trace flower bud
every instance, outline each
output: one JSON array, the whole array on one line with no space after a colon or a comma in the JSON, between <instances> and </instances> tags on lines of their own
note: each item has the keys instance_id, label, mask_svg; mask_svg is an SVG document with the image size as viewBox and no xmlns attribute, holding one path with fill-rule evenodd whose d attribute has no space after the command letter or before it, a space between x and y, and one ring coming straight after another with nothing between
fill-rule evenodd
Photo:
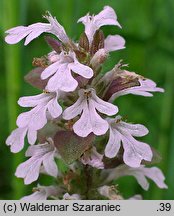
<instances>
[{"instance_id":1,"label":"flower bud","mask_svg":"<svg viewBox=\"0 0 174 216\"><path fill-rule=\"evenodd\" d=\"M106 49L100 49L94 54L93 59L92 57L90 64L91 62L92 68L94 68L96 71L100 66L102 64L103 64L108 56L108 53L104 50Z\"/></svg>"}]
</instances>

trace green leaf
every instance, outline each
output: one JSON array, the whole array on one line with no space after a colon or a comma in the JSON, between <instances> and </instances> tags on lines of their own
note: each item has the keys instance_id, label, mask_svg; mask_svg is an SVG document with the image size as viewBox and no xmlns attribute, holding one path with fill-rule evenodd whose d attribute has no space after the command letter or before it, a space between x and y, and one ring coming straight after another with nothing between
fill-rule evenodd
<instances>
[{"instance_id":1,"label":"green leaf","mask_svg":"<svg viewBox=\"0 0 174 216\"><path fill-rule=\"evenodd\" d=\"M77 136L74 132L70 131L61 131L57 132L54 138L54 143L59 153L63 159L67 164L70 164L81 157L82 154L91 146L94 139L94 135L92 134L91 134L84 138L82 137Z\"/></svg>"}]
</instances>

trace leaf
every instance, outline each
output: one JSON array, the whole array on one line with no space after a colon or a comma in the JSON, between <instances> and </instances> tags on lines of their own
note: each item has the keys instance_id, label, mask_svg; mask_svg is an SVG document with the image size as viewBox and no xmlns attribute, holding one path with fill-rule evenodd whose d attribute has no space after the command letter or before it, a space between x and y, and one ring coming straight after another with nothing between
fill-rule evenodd
<instances>
[{"instance_id":1,"label":"leaf","mask_svg":"<svg viewBox=\"0 0 174 216\"><path fill-rule=\"evenodd\" d=\"M73 132L71 131L58 131L54 137L54 143L59 153L64 161L68 164L70 164L81 157L82 154L91 146L94 139L94 135L92 134L91 134L84 138L80 137Z\"/></svg>"},{"instance_id":2,"label":"leaf","mask_svg":"<svg viewBox=\"0 0 174 216\"><path fill-rule=\"evenodd\" d=\"M97 30L95 34L94 33L94 38L91 45L91 50L90 52L92 56L100 49L104 48L104 39L105 41L104 35L102 30Z\"/></svg>"},{"instance_id":3,"label":"leaf","mask_svg":"<svg viewBox=\"0 0 174 216\"><path fill-rule=\"evenodd\" d=\"M35 87L42 90L45 89L46 85L47 85L48 79L44 80L41 79L40 76L43 71L46 68L38 67L36 68L31 71L24 77L25 81L34 87Z\"/></svg>"},{"instance_id":4,"label":"leaf","mask_svg":"<svg viewBox=\"0 0 174 216\"><path fill-rule=\"evenodd\" d=\"M45 40L49 46L53 49L58 53L60 53L61 52L62 44L57 40L49 36L45 36L45 38L44 36Z\"/></svg>"},{"instance_id":5,"label":"leaf","mask_svg":"<svg viewBox=\"0 0 174 216\"><path fill-rule=\"evenodd\" d=\"M87 53L89 50L89 41L85 32L83 32L80 37L79 42L79 47L83 48Z\"/></svg>"}]
</instances>

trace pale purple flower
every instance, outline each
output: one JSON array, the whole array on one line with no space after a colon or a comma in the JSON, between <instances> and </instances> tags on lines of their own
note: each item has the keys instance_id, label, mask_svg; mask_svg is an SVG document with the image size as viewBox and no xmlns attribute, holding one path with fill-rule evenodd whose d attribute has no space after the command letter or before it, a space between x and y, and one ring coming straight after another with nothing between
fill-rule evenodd
<instances>
[{"instance_id":1,"label":"pale purple flower","mask_svg":"<svg viewBox=\"0 0 174 216\"><path fill-rule=\"evenodd\" d=\"M144 190L148 190L149 188L149 184L146 178L148 178L155 182L155 183L158 187L162 189L166 189L167 187L167 186L164 181L165 179L165 178L162 172L159 168L155 167L147 168L143 165L137 168L132 168L125 165L121 165L117 167L116 168L103 171L102 175L104 175L104 177L107 173L109 177L105 178L104 183L111 182L109 181L115 180L123 176L133 176L135 177L137 181Z\"/></svg>"},{"instance_id":2,"label":"pale purple flower","mask_svg":"<svg viewBox=\"0 0 174 216\"><path fill-rule=\"evenodd\" d=\"M16 153L22 150L24 146L24 140L27 133L27 129L26 127L24 128L18 128L12 131L8 138L7 137L6 143L9 147L10 145L10 148L11 152ZM30 134L27 135L30 136ZM35 137L35 134L34 135Z\"/></svg>"},{"instance_id":3,"label":"pale purple flower","mask_svg":"<svg viewBox=\"0 0 174 216\"><path fill-rule=\"evenodd\" d=\"M147 79L132 72L126 71L124 72L127 74L129 75L127 76L134 76L138 78L139 86L137 86L126 88L117 92L111 96L109 100L110 102L114 100L120 96L130 94L139 95L149 97L154 95L150 92L164 92L164 89L162 88L157 87L155 82L149 79Z\"/></svg>"},{"instance_id":4,"label":"pale purple flower","mask_svg":"<svg viewBox=\"0 0 174 216\"><path fill-rule=\"evenodd\" d=\"M50 22L48 23L37 23L27 26L20 26L12 28L6 31L7 35L8 34L5 38L5 41L10 44L15 44L22 40L22 39L26 37L25 43L23 44L25 45L29 44L31 41L39 36L43 33L45 32L54 34L59 40L66 44L67 43L69 42L69 39L64 29L58 22L55 17L54 19L49 12L46 16L43 16Z\"/></svg>"},{"instance_id":5,"label":"pale purple flower","mask_svg":"<svg viewBox=\"0 0 174 216\"><path fill-rule=\"evenodd\" d=\"M81 198L79 194L74 194L70 195L69 193L65 193L63 196L63 200L81 200Z\"/></svg>"},{"instance_id":6,"label":"pale purple flower","mask_svg":"<svg viewBox=\"0 0 174 216\"><path fill-rule=\"evenodd\" d=\"M94 35L97 30L101 27L105 25L113 25L117 26L121 28L121 27L117 20L117 16L114 10L109 6L105 6L103 10L98 14L94 16L93 14L92 16L88 14L86 16L82 17L78 20L78 22L82 22L85 26L85 32L88 38L90 45L91 43Z\"/></svg>"},{"instance_id":7,"label":"pale purple flower","mask_svg":"<svg viewBox=\"0 0 174 216\"><path fill-rule=\"evenodd\" d=\"M28 201L43 200L48 200L46 199L52 196L55 197L53 196L57 196L63 192L61 189L55 186L44 186L38 185L37 188L34 188L34 193L30 195L26 196L25 196L20 200L24 201Z\"/></svg>"},{"instance_id":8,"label":"pale purple flower","mask_svg":"<svg viewBox=\"0 0 174 216\"><path fill-rule=\"evenodd\" d=\"M49 66L42 72L41 77L42 79L46 79L50 77L51 76L46 87L47 91L53 92L59 90L67 92L74 91L78 85L78 82L73 77L71 73L71 71L83 77L88 79L92 77L93 75L93 70L89 67L78 62L78 61L74 52L64 53L63 51L57 58L58 60Z\"/></svg>"},{"instance_id":9,"label":"pale purple flower","mask_svg":"<svg viewBox=\"0 0 174 216\"><path fill-rule=\"evenodd\" d=\"M15 175L20 178L24 178L24 180L25 184L29 184L38 179L41 167L42 165L44 168L44 169L48 175L55 177L57 177L58 173L57 165L56 164L54 160L54 159L56 156L56 148L55 148L52 140L50 140L50 141L43 144L33 145L35 146L30 146L26 152L26 157L31 157L28 160L20 164L17 168Z\"/></svg>"},{"instance_id":10,"label":"pale purple flower","mask_svg":"<svg viewBox=\"0 0 174 216\"><path fill-rule=\"evenodd\" d=\"M81 116L79 120L73 125L73 129L76 134L82 137L85 137L92 132L97 135L100 135L105 134L108 129L109 126L107 121L101 118L97 111L104 114L109 115L109 116L114 115L118 112L118 108L114 105L100 99L96 94L95 90L91 88L89 89L85 89L87 90L81 89L79 91L79 99L71 106L66 109L63 114L63 119L68 120L72 119L81 114Z\"/></svg>"},{"instance_id":11,"label":"pale purple flower","mask_svg":"<svg viewBox=\"0 0 174 216\"><path fill-rule=\"evenodd\" d=\"M114 119L107 119L110 125L110 133L108 142L105 149L105 153L106 157L112 158L116 156L120 148L122 143L124 151L123 157L124 163L131 167L139 167L141 163L142 160L151 161L152 157L152 152L150 146L145 143L136 140L134 137L140 137L145 135L148 133L148 129L142 125L140 124L132 124L122 121L120 116L118 116Z\"/></svg>"},{"instance_id":12,"label":"pale purple flower","mask_svg":"<svg viewBox=\"0 0 174 216\"><path fill-rule=\"evenodd\" d=\"M62 108L61 107L58 103L57 101L59 97L59 92L54 92L56 93L43 93L35 96L21 97L18 102L19 105L23 107L34 107L31 111L25 112L19 115L17 119L17 126L20 128L15 129L6 140L6 144L11 147L11 151L15 153L20 151L23 148L25 136L27 135L28 141L31 145L35 143L37 138L37 130L41 129L47 122L48 117L56 118L60 116L62 112Z\"/></svg>"},{"instance_id":13,"label":"pale purple flower","mask_svg":"<svg viewBox=\"0 0 174 216\"><path fill-rule=\"evenodd\" d=\"M106 52L110 52L122 49L126 48L125 47L125 39L119 35L110 35L105 39L104 44L104 50L105 48Z\"/></svg>"},{"instance_id":14,"label":"pale purple flower","mask_svg":"<svg viewBox=\"0 0 174 216\"><path fill-rule=\"evenodd\" d=\"M20 128L27 128L28 132L28 140L30 144L34 144L36 140L36 131L42 128L47 122L47 115L49 114L53 119L57 118L61 115L62 111L61 107L58 103L58 99L60 95L57 91L53 93L44 93L34 96L21 97L18 101L18 104L23 107L34 107L31 110L20 114L17 119L17 126Z\"/></svg>"},{"instance_id":15,"label":"pale purple flower","mask_svg":"<svg viewBox=\"0 0 174 216\"><path fill-rule=\"evenodd\" d=\"M104 164L102 160L103 159L103 155L97 152L96 147L93 146L92 148L86 151L83 155L80 160L84 165L88 165L87 164L98 169L104 169Z\"/></svg>"}]
</instances>

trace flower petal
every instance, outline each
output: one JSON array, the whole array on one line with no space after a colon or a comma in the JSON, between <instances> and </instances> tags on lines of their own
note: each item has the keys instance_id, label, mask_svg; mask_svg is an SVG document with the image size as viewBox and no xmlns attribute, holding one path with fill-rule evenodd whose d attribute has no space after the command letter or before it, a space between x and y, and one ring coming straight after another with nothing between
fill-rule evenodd
<instances>
[{"instance_id":1,"label":"flower petal","mask_svg":"<svg viewBox=\"0 0 174 216\"><path fill-rule=\"evenodd\" d=\"M114 129L110 128L110 133L108 143L106 144L105 153L106 157L111 158L115 157L117 154L120 148L121 143L121 139L120 134L116 131L118 130L112 130Z\"/></svg>"},{"instance_id":2,"label":"flower petal","mask_svg":"<svg viewBox=\"0 0 174 216\"><path fill-rule=\"evenodd\" d=\"M50 147L52 147L46 142L47 143L35 145L29 146L25 154L26 157L31 157L35 155L39 155L41 156L50 151Z\"/></svg>"},{"instance_id":3,"label":"flower petal","mask_svg":"<svg viewBox=\"0 0 174 216\"><path fill-rule=\"evenodd\" d=\"M55 75L54 75L50 78L46 87L47 90L48 88L48 91L53 92L59 90L63 91L68 92L74 91L78 85L78 82L72 77L71 73L72 72L68 69L67 64L64 64L60 66L58 71L57 71Z\"/></svg>"},{"instance_id":4,"label":"flower petal","mask_svg":"<svg viewBox=\"0 0 174 216\"><path fill-rule=\"evenodd\" d=\"M153 180L159 188L166 188L164 189L168 188L166 184L164 182L165 178L162 172L159 168L155 167L151 167L153 168L143 168L144 170L145 175L149 178Z\"/></svg>"},{"instance_id":5,"label":"flower petal","mask_svg":"<svg viewBox=\"0 0 174 216\"><path fill-rule=\"evenodd\" d=\"M29 144L34 145L37 139L37 131L35 130L29 129L28 132L27 136Z\"/></svg>"},{"instance_id":6,"label":"flower petal","mask_svg":"<svg viewBox=\"0 0 174 216\"><path fill-rule=\"evenodd\" d=\"M108 102L102 100L96 95L94 91L92 91L92 95L93 103L95 104L95 108L100 112L110 116L111 115L115 115L118 111L118 110L117 106L114 105Z\"/></svg>"},{"instance_id":7,"label":"flower petal","mask_svg":"<svg viewBox=\"0 0 174 216\"><path fill-rule=\"evenodd\" d=\"M6 142L7 145L11 147L10 150L11 148L11 152L16 153L22 150L24 146L24 139L26 135L27 131L27 128L18 128L14 130L7 139Z\"/></svg>"},{"instance_id":8,"label":"flower petal","mask_svg":"<svg viewBox=\"0 0 174 216\"><path fill-rule=\"evenodd\" d=\"M47 143L47 142L43 144L39 144L34 146L30 146L26 152L26 156L31 156L31 158L27 160L27 161L23 163L17 168L16 175L18 177L24 178L26 184L29 184L34 181L37 180L38 176L39 176L40 170L42 163L47 173L51 175L56 177L58 172L56 163L54 162L54 158L55 148L52 143Z\"/></svg>"},{"instance_id":9,"label":"flower petal","mask_svg":"<svg viewBox=\"0 0 174 216\"><path fill-rule=\"evenodd\" d=\"M43 71L41 75L41 79L44 79L42 80L46 79L51 76L55 73L56 73L59 68L60 64L59 62L60 61L56 62L50 65Z\"/></svg>"},{"instance_id":10,"label":"flower petal","mask_svg":"<svg viewBox=\"0 0 174 216\"><path fill-rule=\"evenodd\" d=\"M38 106L37 108L39 109L34 113L33 114L31 117L30 123L29 126L32 130L38 130L42 128L47 123L46 112L46 107Z\"/></svg>"},{"instance_id":11,"label":"flower petal","mask_svg":"<svg viewBox=\"0 0 174 216\"><path fill-rule=\"evenodd\" d=\"M52 117L55 118L59 117L61 115L62 111L62 107L58 104L57 97L56 97L52 99L47 105L48 110Z\"/></svg>"},{"instance_id":12,"label":"flower petal","mask_svg":"<svg viewBox=\"0 0 174 216\"><path fill-rule=\"evenodd\" d=\"M85 100L83 104L83 112L79 120L73 125L73 129L75 133L79 136L84 137L88 136L92 131L92 127L90 118L90 114L87 103Z\"/></svg>"},{"instance_id":13,"label":"flower petal","mask_svg":"<svg viewBox=\"0 0 174 216\"><path fill-rule=\"evenodd\" d=\"M78 135L82 137L85 137L92 132L97 135L99 136L100 135L105 134L109 127L107 121L102 119L98 114L95 109L95 105L92 100L89 100L89 106L85 100L85 104L83 108L83 112L81 117L73 126L74 132Z\"/></svg>"},{"instance_id":14,"label":"flower petal","mask_svg":"<svg viewBox=\"0 0 174 216\"><path fill-rule=\"evenodd\" d=\"M77 61L74 63L70 63L68 67L74 72L88 79L92 77L93 75L93 70L89 67L80 63Z\"/></svg>"},{"instance_id":15,"label":"flower petal","mask_svg":"<svg viewBox=\"0 0 174 216\"><path fill-rule=\"evenodd\" d=\"M17 119L16 123L18 127L22 128L27 127L29 123L31 118L30 118L33 112L33 110L26 112L20 114Z\"/></svg>"},{"instance_id":16,"label":"flower petal","mask_svg":"<svg viewBox=\"0 0 174 216\"><path fill-rule=\"evenodd\" d=\"M33 24L27 27L31 30L29 31L31 31L26 38L24 45L28 45L31 41L39 36L43 33L45 32L49 32L51 28L51 25L49 24L39 23L35 23L37 24Z\"/></svg>"},{"instance_id":17,"label":"flower petal","mask_svg":"<svg viewBox=\"0 0 174 216\"><path fill-rule=\"evenodd\" d=\"M17 122L18 127L28 127L32 129L30 130L38 130L42 128L47 122L46 113L46 107L44 107L40 105L38 105L30 111L22 113L18 116L17 120L16 124Z\"/></svg>"},{"instance_id":18,"label":"flower petal","mask_svg":"<svg viewBox=\"0 0 174 216\"><path fill-rule=\"evenodd\" d=\"M40 161L40 159L36 157L33 157L27 160L27 161L23 163L18 166L15 174L18 178L24 178L24 182L25 184L29 184L37 180L39 176L39 172L42 161L41 159Z\"/></svg>"},{"instance_id":19,"label":"flower petal","mask_svg":"<svg viewBox=\"0 0 174 216\"><path fill-rule=\"evenodd\" d=\"M48 16L47 14L45 17L50 23L52 28L51 29L50 33L55 34L59 40L66 44L67 43L69 42L69 39L65 31L64 27L60 25L60 24L55 17L51 17L53 16L48 12Z\"/></svg>"},{"instance_id":20,"label":"flower petal","mask_svg":"<svg viewBox=\"0 0 174 216\"><path fill-rule=\"evenodd\" d=\"M8 34L5 39L6 42L10 44L14 44L19 42L21 40L27 36L25 43L25 45L26 45L32 41L34 39L44 32L49 32L51 25L49 24L40 23L36 23L34 24L27 26L29 27L21 26L20 26L10 29L7 31L5 32Z\"/></svg>"},{"instance_id":21,"label":"flower petal","mask_svg":"<svg viewBox=\"0 0 174 216\"><path fill-rule=\"evenodd\" d=\"M19 98L18 103L21 107L34 107L40 103L43 103L48 101L48 96L45 94L43 93L38 95L32 96L28 96Z\"/></svg>"},{"instance_id":22,"label":"flower petal","mask_svg":"<svg viewBox=\"0 0 174 216\"><path fill-rule=\"evenodd\" d=\"M149 131L148 130L144 125L138 124L132 124L121 121L120 123L120 127L123 128L121 129L126 131L124 132L128 132L133 136L139 137L147 135Z\"/></svg>"},{"instance_id":23,"label":"flower petal","mask_svg":"<svg viewBox=\"0 0 174 216\"><path fill-rule=\"evenodd\" d=\"M136 168L134 172L133 169L131 174L130 172L131 175L135 177L138 183L143 189L147 191L149 188L149 183L146 178L143 172L138 172L138 169L136 172Z\"/></svg>"},{"instance_id":24,"label":"flower petal","mask_svg":"<svg viewBox=\"0 0 174 216\"><path fill-rule=\"evenodd\" d=\"M101 26L108 25L115 25L121 28L121 25L118 23L116 14L114 10L109 6L105 6L103 10L97 15L94 17L95 23L98 27L99 29Z\"/></svg>"},{"instance_id":25,"label":"flower petal","mask_svg":"<svg viewBox=\"0 0 174 216\"><path fill-rule=\"evenodd\" d=\"M136 140L132 137L130 136L126 136L128 137L122 137L122 139L124 151L123 159L126 164L131 167L139 167L140 165L142 160L151 161L152 157L152 152L150 147L146 143L140 142Z\"/></svg>"},{"instance_id":26,"label":"flower petal","mask_svg":"<svg viewBox=\"0 0 174 216\"><path fill-rule=\"evenodd\" d=\"M57 177L58 173L57 165L56 164L54 160L54 151L47 153L44 157L43 161L43 165L45 169L46 172L50 175L54 177Z\"/></svg>"},{"instance_id":27,"label":"flower petal","mask_svg":"<svg viewBox=\"0 0 174 216\"><path fill-rule=\"evenodd\" d=\"M5 32L6 33L8 34L5 38L6 43L11 44L15 44L17 43L27 36L31 31L31 30L24 26L17 26L19 27L15 27L10 29Z\"/></svg>"},{"instance_id":28,"label":"flower petal","mask_svg":"<svg viewBox=\"0 0 174 216\"><path fill-rule=\"evenodd\" d=\"M125 47L125 42L124 38L118 35L109 35L105 40L104 45L104 49L108 52L114 51L118 50L126 48Z\"/></svg>"},{"instance_id":29,"label":"flower petal","mask_svg":"<svg viewBox=\"0 0 174 216\"><path fill-rule=\"evenodd\" d=\"M65 109L63 113L63 117L65 120L69 120L72 119L78 115L82 112L84 106L83 97L79 97L79 99L71 106Z\"/></svg>"}]
</instances>

